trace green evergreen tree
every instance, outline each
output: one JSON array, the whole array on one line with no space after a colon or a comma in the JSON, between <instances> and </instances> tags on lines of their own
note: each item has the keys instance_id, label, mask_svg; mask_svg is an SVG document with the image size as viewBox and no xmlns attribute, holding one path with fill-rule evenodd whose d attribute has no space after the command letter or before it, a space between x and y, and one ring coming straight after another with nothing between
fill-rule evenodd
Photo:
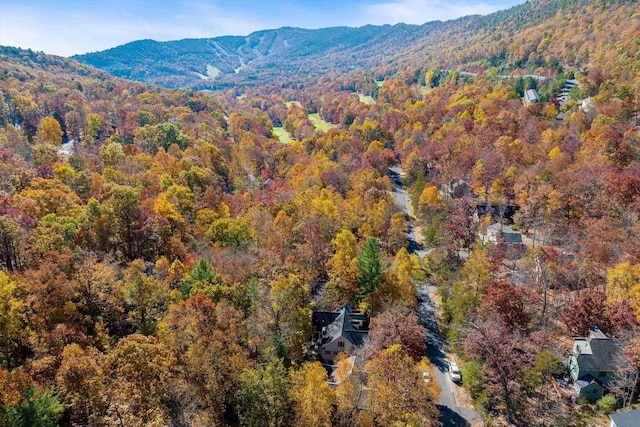
<instances>
[{"instance_id":1,"label":"green evergreen tree","mask_svg":"<svg viewBox=\"0 0 640 427\"><path fill-rule=\"evenodd\" d=\"M361 301L368 297L382 284L384 280L382 264L380 253L381 246L379 240L374 237L369 237L365 242L356 261L359 270L358 283L360 287L360 291L358 296Z\"/></svg>"},{"instance_id":2,"label":"green evergreen tree","mask_svg":"<svg viewBox=\"0 0 640 427\"><path fill-rule=\"evenodd\" d=\"M0 426L5 427L54 427L58 425L58 419L60 415L64 410L64 406L60 401L52 389L47 389L43 394L36 395L36 386L29 386L24 393L24 399L19 406L7 409L4 413L0 412Z\"/></svg>"}]
</instances>

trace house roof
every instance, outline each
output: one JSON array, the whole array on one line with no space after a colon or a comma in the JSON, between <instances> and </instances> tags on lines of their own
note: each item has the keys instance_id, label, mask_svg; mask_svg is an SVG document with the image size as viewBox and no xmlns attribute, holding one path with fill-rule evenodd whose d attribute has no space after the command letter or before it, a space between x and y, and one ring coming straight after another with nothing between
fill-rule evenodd
<instances>
[{"instance_id":1,"label":"house roof","mask_svg":"<svg viewBox=\"0 0 640 427\"><path fill-rule=\"evenodd\" d=\"M615 363L618 352L618 348L614 340L608 337L597 328L591 328L589 335L586 339L575 339L580 342L579 353L576 357L577 364L581 371L616 371Z\"/></svg>"},{"instance_id":2,"label":"house roof","mask_svg":"<svg viewBox=\"0 0 640 427\"><path fill-rule=\"evenodd\" d=\"M505 243L510 244L522 244L522 238L521 234L514 231L509 227L503 224L499 223L495 223L487 228L487 233L491 232L496 234L500 232Z\"/></svg>"},{"instance_id":3,"label":"house roof","mask_svg":"<svg viewBox=\"0 0 640 427\"><path fill-rule=\"evenodd\" d=\"M599 381L592 376L588 374L581 377L576 381L576 385L581 389L595 383L596 384L602 388L602 387Z\"/></svg>"},{"instance_id":4,"label":"house roof","mask_svg":"<svg viewBox=\"0 0 640 427\"><path fill-rule=\"evenodd\" d=\"M530 103L534 102L538 102L541 100L540 96L536 90L534 89L527 89L524 94L525 102Z\"/></svg>"},{"instance_id":5,"label":"house roof","mask_svg":"<svg viewBox=\"0 0 640 427\"><path fill-rule=\"evenodd\" d=\"M595 339L590 341L591 354L580 354L577 358L577 362L580 370L591 371L616 371L615 360L617 352L617 348L613 340L606 338L608 339Z\"/></svg>"},{"instance_id":6,"label":"house roof","mask_svg":"<svg viewBox=\"0 0 640 427\"><path fill-rule=\"evenodd\" d=\"M351 307L347 304L343 304L335 312L314 312L312 316L312 322L316 329L321 330L326 327L325 333L323 335L323 341L328 343L342 337L355 346L359 346L363 344L364 339L368 334L369 321L367 316L361 313L353 311Z\"/></svg>"},{"instance_id":7,"label":"house roof","mask_svg":"<svg viewBox=\"0 0 640 427\"><path fill-rule=\"evenodd\" d=\"M322 330L322 328L327 326L331 324L338 317L339 313L335 312L313 312L312 317L312 323L318 330Z\"/></svg>"},{"instance_id":8,"label":"house roof","mask_svg":"<svg viewBox=\"0 0 640 427\"><path fill-rule=\"evenodd\" d=\"M630 410L632 411L621 412L609 415L610 419L614 423L616 427L637 427L640 423L640 410Z\"/></svg>"},{"instance_id":9,"label":"house roof","mask_svg":"<svg viewBox=\"0 0 640 427\"><path fill-rule=\"evenodd\" d=\"M343 334L344 337L356 347L360 346L364 344L364 340L368 335L368 331L345 331Z\"/></svg>"}]
</instances>

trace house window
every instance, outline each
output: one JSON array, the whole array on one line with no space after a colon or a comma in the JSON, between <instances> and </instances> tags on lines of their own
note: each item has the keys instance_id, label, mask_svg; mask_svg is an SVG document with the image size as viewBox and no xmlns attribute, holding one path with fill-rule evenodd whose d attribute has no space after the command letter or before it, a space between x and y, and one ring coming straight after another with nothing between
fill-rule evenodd
<instances>
[{"instance_id":1,"label":"house window","mask_svg":"<svg viewBox=\"0 0 640 427\"><path fill-rule=\"evenodd\" d=\"M334 355L338 355L340 353L336 351L335 353L334 351Z\"/></svg>"},{"instance_id":2,"label":"house window","mask_svg":"<svg viewBox=\"0 0 640 427\"><path fill-rule=\"evenodd\" d=\"M331 355L331 351L327 350L325 351L325 355Z\"/></svg>"},{"instance_id":3,"label":"house window","mask_svg":"<svg viewBox=\"0 0 640 427\"><path fill-rule=\"evenodd\" d=\"M338 347L339 347L343 348L344 346L344 342L340 341L338 343Z\"/></svg>"}]
</instances>

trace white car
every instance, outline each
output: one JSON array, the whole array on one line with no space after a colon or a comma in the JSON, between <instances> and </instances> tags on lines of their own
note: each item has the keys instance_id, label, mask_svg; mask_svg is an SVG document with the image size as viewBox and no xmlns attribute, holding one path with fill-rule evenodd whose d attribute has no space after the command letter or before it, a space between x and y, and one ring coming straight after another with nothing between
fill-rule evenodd
<instances>
[{"instance_id":1,"label":"white car","mask_svg":"<svg viewBox=\"0 0 640 427\"><path fill-rule=\"evenodd\" d=\"M453 382L457 382L461 381L461 374L456 363L454 362L449 362L449 373L450 377Z\"/></svg>"}]
</instances>

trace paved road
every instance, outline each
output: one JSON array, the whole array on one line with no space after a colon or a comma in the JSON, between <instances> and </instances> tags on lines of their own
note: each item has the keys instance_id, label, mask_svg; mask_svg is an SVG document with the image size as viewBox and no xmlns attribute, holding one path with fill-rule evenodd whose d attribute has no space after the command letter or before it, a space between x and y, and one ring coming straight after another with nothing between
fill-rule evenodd
<instances>
[{"instance_id":1,"label":"paved road","mask_svg":"<svg viewBox=\"0 0 640 427\"><path fill-rule=\"evenodd\" d=\"M420 237L416 235L416 231L408 209L408 197L402 187L401 175L402 173L398 166L390 167L390 176L394 185L392 192L396 206L404 213L408 224L408 229L407 238L409 242L409 246L408 249L410 253L414 253L421 257L425 256L429 251L424 249L420 243L419 244Z\"/></svg>"},{"instance_id":2,"label":"paved road","mask_svg":"<svg viewBox=\"0 0 640 427\"><path fill-rule=\"evenodd\" d=\"M461 427L466 426L470 423L481 418L475 411L459 408L456 403L453 387L459 387L450 380L448 373L445 350L446 343L441 333L436 316L436 307L431 296L435 291L435 287L430 284L426 284L417 291L419 306L417 311L420 322L424 327L427 346L427 356L435 367L436 379L442 390L437 406L440 411L440 422L442 426ZM427 255L430 250L425 250L419 242L419 235L416 231L408 209L407 195L402 187L401 176L401 170L395 165L390 171L390 176L394 184L393 195L396 206L405 214L408 222L408 229L409 251L417 255L421 258Z\"/></svg>"},{"instance_id":3,"label":"paved road","mask_svg":"<svg viewBox=\"0 0 640 427\"><path fill-rule=\"evenodd\" d=\"M460 386L453 383L449 376L447 368L447 361L445 352L446 342L442 335L437 321L436 312L436 307L431 296L435 293L435 287L428 283L417 291L419 305L418 310L418 314L420 322L425 328L426 339L427 343L427 355L429 359L433 364L435 368L436 380L440 385L442 389L437 406L441 413L440 421L443 426L460 427L466 426L472 422L482 419L475 411L461 408L457 406L454 393L454 388Z\"/></svg>"}]
</instances>

